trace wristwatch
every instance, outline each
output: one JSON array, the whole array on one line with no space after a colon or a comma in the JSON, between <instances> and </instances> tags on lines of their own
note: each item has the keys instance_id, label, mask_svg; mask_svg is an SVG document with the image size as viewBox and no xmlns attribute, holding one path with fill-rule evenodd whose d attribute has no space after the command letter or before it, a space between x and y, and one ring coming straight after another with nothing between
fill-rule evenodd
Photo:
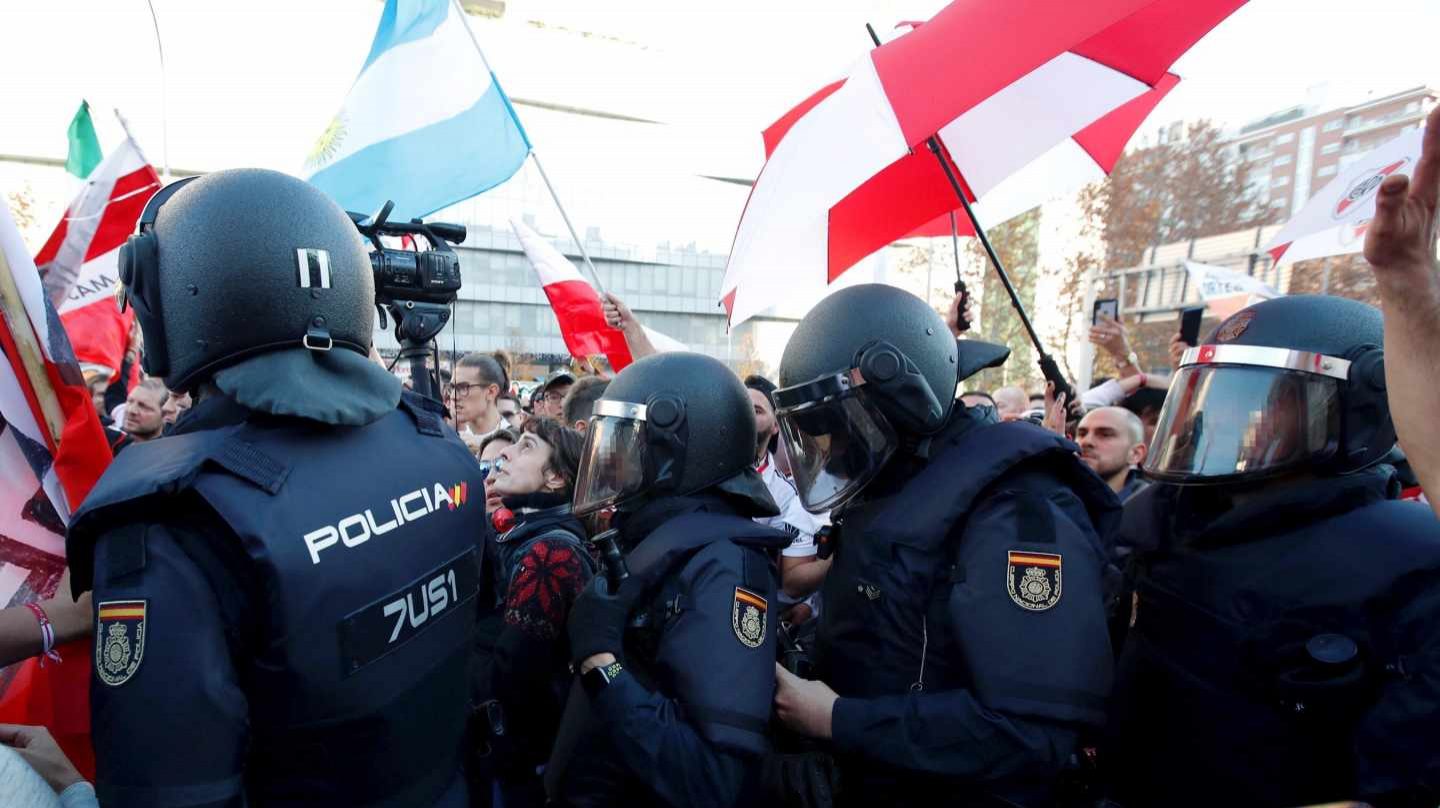
<instances>
[{"instance_id":1,"label":"wristwatch","mask_svg":"<svg viewBox=\"0 0 1440 808\"><path fill-rule=\"evenodd\" d=\"M618 660L605 665L599 665L582 674L580 678L583 687L588 697L595 698L624 671L623 667Z\"/></svg>"},{"instance_id":2,"label":"wristwatch","mask_svg":"<svg viewBox=\"0 0 1440 808\"><path fill-rule=\"evenodd\" d=\"M1129 366L1139 368L1139 358L1136 352L1131 350L1126 357L1126 364Z\"/></svg>"}]
</instances>

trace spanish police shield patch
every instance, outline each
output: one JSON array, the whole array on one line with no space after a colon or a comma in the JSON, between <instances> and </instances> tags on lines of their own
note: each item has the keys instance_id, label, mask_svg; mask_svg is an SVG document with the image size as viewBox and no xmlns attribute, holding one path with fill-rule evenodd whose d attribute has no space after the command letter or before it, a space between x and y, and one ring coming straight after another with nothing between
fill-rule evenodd
<instances>
[{"instance_id":1,"label":"spanish police shield patch","mask_svg":"<svg viewBox=\"0 0 1440 808\"><path fill-rule=\"evenodd\" d=\"M146 600L141 600L103 602L99 604L96 631L95 673L103 684L110 686L119 686L128 681L136 672L142 661L146 632Z\"/></svg>"},{"instance_id":2,"label":"spanish police shield patch","mask_svg":"<svg viewBox=\"0 0 1440 808\"><path fill-rule=\"evenodd\" d=\"M1036 612L1048 610L1060 601L1062 590L1062 557L1057 554L1051 554L1008 551L1007 580L1009 596L1017 605L1026 610Z\"/></svg>"},{"instance_id":3,"label":"spanish police shield patch","mask_svg":"<svg viewBox=\"0 0 1440 808\"><path fill-rule=\"evenodd\" d=\"M734 589L734 598L732 606L732 627L736 636L743 645L752 648L759 648L765 639L768 608L766 599L757 594L738 586Z\"/></svg>"}]
</instances>

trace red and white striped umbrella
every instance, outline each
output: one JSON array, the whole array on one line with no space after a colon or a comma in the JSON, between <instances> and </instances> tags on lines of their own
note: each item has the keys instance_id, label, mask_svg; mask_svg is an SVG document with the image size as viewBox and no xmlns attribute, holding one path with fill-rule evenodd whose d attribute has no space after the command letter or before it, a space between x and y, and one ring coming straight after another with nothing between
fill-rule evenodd
<instances>
[{"instance_id":1,"label":"red and white striped umbrella","mask_svg":"<svg viewBox=\"0 0 1440 808\"><path fill-rule=\"evenodd\" d=\"M720 294L734 325L782 300L819 291L865 255L934 221L956 208L958 199L926 142L934 136L967 195L987 221L1000 222L1060 190L1101 177L1111 169L1136 128L1178 80L1168 69L1174 61L1245 0L955 0L926 24L866 54L845 79L822 88L765 131L768 158L742 215Z\"/></svg>"}]
</instances>

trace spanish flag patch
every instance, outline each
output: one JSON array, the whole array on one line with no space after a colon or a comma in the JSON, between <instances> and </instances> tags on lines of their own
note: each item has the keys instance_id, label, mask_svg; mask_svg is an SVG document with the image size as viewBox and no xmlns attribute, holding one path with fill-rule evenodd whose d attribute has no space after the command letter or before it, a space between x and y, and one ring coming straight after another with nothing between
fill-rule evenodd
<instances>
[{"instance_id":1,"label":"spanish flag patch","mask_svg":"<svg viewBox=\"0 0 1440 808\"><path fill-rule=\"evenodd\" d=\"M1027 611L1034 612L1046 611L1058 603L1062 593L1062 555L1056 554L1036 553L1012 550L1007 553L1007 586L1009 595L1013 602Z\"/></svg>"},{"instance_id":2,"label":"spanish flag patch","mask_svg":"<svg viewBox=\"0 0 1440 808\"><path fill-rule=\"evenodd\" d=\"M760 595L737 585L734 589L734 598L732 604L732 627L737 638L745 647L756 648L761 646L765 639L768 616L768 605L766 599Z\"/></svg>"},{"instance_id":3,"label":"spanish flag patch","mask_svg":"<svg viewBox=\"0 0 1440 808\"><path fill-rule=\"evenodd\" d=\"M95 671L97 677L106 686L118 686L124 684L135 674L142 661L147 629L147 601L143 600L102 601L97 608Z\"/></svg>"}]
</instances>

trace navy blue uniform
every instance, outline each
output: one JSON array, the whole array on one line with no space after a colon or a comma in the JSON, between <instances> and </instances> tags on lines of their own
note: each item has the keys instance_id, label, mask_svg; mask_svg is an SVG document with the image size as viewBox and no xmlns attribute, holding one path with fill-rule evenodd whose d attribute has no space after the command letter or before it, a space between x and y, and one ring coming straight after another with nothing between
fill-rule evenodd
<instances>
[{"instance_id":1,"label":"navy blue uniform","mask_svg":"<svg viewBox=\"0 0 1440 808\"><path fill-rule=\"evenodd\" d=\"M423 404L407 396L393 412L363 427L338 427L251 412L220 396L199 402L172 437L131 447L111 466L73 521L68 547L77 589L90 588L92 548L94 601L97 609L95 677L91 696L99 798L105 806L464 806L467 794L458 768L467 706L467 669L480 573L474 541L484 516L480 471L459 439Z\"/></svg>"},{"instance_id":2,"label":"navy blue uniform","mask_svg":"<svg viewBox=\"0 0 1440 808\"><path fill-rule=\"evenodd\" d=\"M1101 727L1113 673L1100 580L1107 558L1101 538L1116 524L1119 506L1112 491L1075 457L1075 445L1027 423L981 424L962 411L932 444L930 461L922 466L898 461L867 487L864 500L845 509L834 525L835 558L823 590L827 610L817 638L818 676L839 694L832 713L833 748L841 769L841 795L848 804L926 804L943 794L953 804L978 804L994 796L1012 804L1041 805L1053 803L1056 778L1087 728Z\"/></svg>"},{"instance_id":3,"label":"navy blue uniform","mask_svg":"<svg viewBox=\"0 0 1440 808\"><path fill-rule=\"evenodd\" d=\"M621 529L627 543L641 542L627 558L632 579L654 581L654 593L642 600L637 612L641 625L626 631L625 672L591 701L593 725L576 750L561 789L565 803L570 805L681 806L688 808L734 806L758 789L762 757L769 751L768 723L775 687L775 596L779 578L771 554L788 545L791 537L738 516L716 497L657 501L633 516Z\"/></svg>"},{"instance_id":4,"label":"navy blue uniform","mask_svg":"<svg viewBox=\"0 0 1440 808\"><path fill-rule=\"evenodd\" d=\"M1393 500L1398 489L1389 467L1279 487L1234 502L1219 490L1155 484L1127 504L1122 536L1137 549L1134 611L1120 666L1111 736L1103 755L1115 798L1125 806L1296 805L1358 799L1380 806L1435 806L1440 797L1440 624L1440 524L1427 506Z\"/></svg>"}]
</instances>

